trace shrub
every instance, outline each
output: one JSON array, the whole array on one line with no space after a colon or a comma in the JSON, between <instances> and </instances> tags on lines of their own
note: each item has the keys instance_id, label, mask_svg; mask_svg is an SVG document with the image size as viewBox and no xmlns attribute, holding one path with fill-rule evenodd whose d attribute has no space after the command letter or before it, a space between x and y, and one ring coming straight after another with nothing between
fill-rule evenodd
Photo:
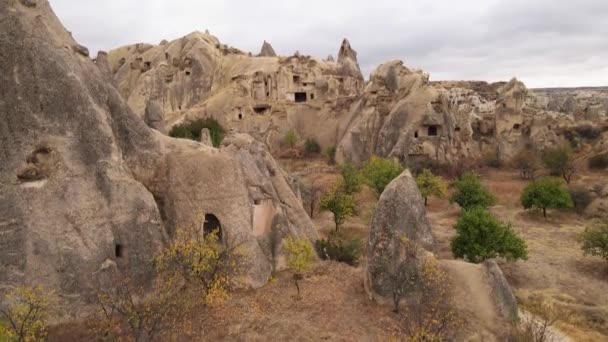
<instances>
[{"instance_id":1,"label":"shrub","mask_svg":"<svg viewBox=\"0 0 608 342\"><path fill-rule=\"evenodd\" d=\"M580 215L582 215L589 204L591 203L592 199L591 192L583 187L569 188L569 193L573 203L575 211Z\"/></svg>"},{"instance_id":2,"label":"shrub","mask_svg":"<svg viewBox=\"0 0 608 342\"><path fill-rule=\"evenodd\" d=\"M284 141L287 146L292 149L295 148L299 138L297 133L294 129L290 129L285 135L284 137Z\"/></svg>"},{"instance_id":3,"label":"shrub","mask_svg":"<svg viewBox=\"0 0 608 342\"><path fill-rule=\"evenodd\" d=\"M608 168L608 153L603 153L605 154L600 154L593 157L589 159L588 164L589 168L594 169L604 169Z\"/></svg>"},{"instance_id":4,"label":"shrub","mask_svg":"<svg viewBox=\"0 0 608 342\"><path fill-rule=\"evenodd\" d=\"M40 287L33 287L21 286L11 290L5 295L4 302L4 306L0 308L0 317L6 320L6 324L0 324L0 337L6 337L8 341L36 341L45 339L47 331L47 327L46 322L48 318L48 311L51 303L46 291Z\"/></svg>"},{"instance_id":5,"label":"shrub","mask_svg":"<svg viewBox=\"0 0 608 342\"><path fill-rule=\"evenodd\" d=\"M335 145L330 145L326 150L326 154L328 158L330 164L335 164L335 160L337 149Z\"/></svg>"},{"instance_id":6,"label":"shrub","mask_svg":"<svg viewBox=\"0 0 608 342\"><path fill-rule=\"evenodd\" d=\"M362 177L359 171L355 168L353 164L348 161L338 166L342 179L342 183L343 189L346 194L353 194L359 192L361 189Z\"/></svg>"},{"instance_id":7,"label":"shrub","mask_svg":"<svg viewBox=\"0 0 608 342\"><path fill-rule=\"evenodd\" d=\"M485 153L484 152L483 158L485 165L494 168L498 168L502 167L502 162L498 148L494 149L496 150L489 151Z\"/></svg>"},{"instance_id":8,"label":"shrub","mask_svg":"<svg viewBox=\"0 0 608 342\"><path fill-rule=\"evenodd\" d=\"M304 239L293 239L290 235L286 240L284 247L284 251L287 253L287 264L289 268L293 273L294 282L297 289L297 296L300 297L300 292L299 281L303 279L302 273L305 272L311 268L315 258L314 250L309 242Z\"/></svg>"},{"instance_id":9,"label":"shrub","mask_svg":"<svg viewBox=\"0 0 608 342\"><path fill-rule=\"evenodd\" d=\"M337 184L321 198L320 206L322 210L326 210L332 212L334 217L335 229L337 231L348 216L352 215L355 205L353 197L344 192L342 184Z\"/></svg>"},{"instance_id":10,"label":"shrub","mask_svg":"<svg viewBox=\"0 0 608 342\"><path fill-rule=\"evenodd\" d=\"M608 222L601 223L597 223L586 228L582 235L581 234L582 249L586 255L599 256L608 262Z\"/></svg>"},{"instance_id":11,"label":"shrub","mask_svg":"<svg viewBox=\"0 0 608 342\"><path fill-rule=\"evenodd\" d=\"M200 119L190 122L182 123L173 127L169 133L169 136L179 138L189 139L197 141L200 141L201 135L201 130L205 128L209 129L213 147L219 147L223 139L226 132L225 130L218 121L212 118L206 118L204 119Z\"/></svg>"},{"instance_id":12,"label":"shrub","mask_svg":"<svg viewBox=\"0 0 608 342\"><path fill-rule=\"evenodd\" d=\"M527 248L525 242L513 230L510 224L506 224L500 221L484 208L478 207L464 211L459 218L455 226L457 233L456 237L451 242L451 248L455 257L460 258L465 258L471 262L478 263L490 258L502 257L511 261L519 259L527 259Z\"/></svg>"},{"instance_id":13,"label":"shrub","mask_svg":"<svg viewBox=\"0 0 608 342\"><path fill-rule=\"evenodd\" d=\"M315 246L318 254L320 255L322 259L333 260L351 265L352 266L357 266L360 257L362 252L363 244L362 240L356 237L348 237L340 233L332 232L327 239L320 239L315 242Z\"/></svg>"},{"instance_id":14,"label":"shrub","mask_svg":"<svg viewBox=\"0 0 608 342\"><path fill-rule=\"evenodd\" d=\"M376 193L379 197L381 195L385 188L389 183L403 172L403 168L397 160L393 159L386 159L375 156L372 156L371 158L362 169L362 174L367 183Z\"/></svg>"},{"instance_id":15,"label":"shrub","mask_svg":"<svg viewBox=\"0 0 608 342\"><path fill-rule=\"evenodd\" d=\"M547 218L546 209L553 209L572 208L574 205L569 193L564 189L563 189L559 180L557 179L545 177L528 184L522 193L520 200L522 205L526 209L542 209L544 218Z\"/></svg>"},{"instance_id":16,"label":"shrub","mask_svg":"<svg viewBox=\"0 0 608 342\"><path fill-rule=\"evenodd\" d=\"M450 172L451 168L450 166L435 159L425 158L415 158L408 161L407 166L413 174L417 175L425 169L430 170L434 174L445 175Z\"/></svg>"},{"instance_id":17,"label":"shrub","mask_svg":"<svg viewBox=\"0 0 608 342\"><path fill-rule=\"evenodd\" d=\"M435 196L440 198L444 196L447 192L447 185L442 177L436 176L428 169L424 169L416 178L416 183L421 194L424 199L425 206L427 205L429 196Z\"/></svg>"},{"instance_id":18,"label":"shrub","mask_svg":"<svg viewBox=\"0 0 608 342\"><path fill-rule=\"evenodd\" d=\"M543 161L546 167L550 170L552 175L560 176L569 184L575 171L573 159L574 155L571 147L565 144L544 151L543 156Z\"/></svg>"},{"instance_id":19,"label":"shrub","mask_svg":"<svg viewBox=\"0 0 608 342\"><path fill-rule=\"evenodd\" d=\"M473 207L479 207L486 208L495 204L497 199L481 184L479 177L475 173L467 172L455 183L455 190L450 199L450 202L459 204L464 209L469 209Z\"/></svg>"},{"instance_id":20,"label":"shrub","mask_svg":"<svg viewBox=\"0 0 608 342\"><path fill-rule=\"evenodd\" d=\"M534 151L526 149L522 149L515 155L511 161L511 166L520 171L520 177L523 179L535 179L536 173L540 167L540 159Z\"/></svg>"},{"instance_id":21,"label":"shrub","mask_svg":"<svg viewBox=\"0 0 608 342\"><path fill-rule=\"evenodd\" d=\"M321 147L319 143L316 138L307 138L304 145L305 149L306 152L310 154L317 154L321 151Z\"/></svg>"}]
</instances>

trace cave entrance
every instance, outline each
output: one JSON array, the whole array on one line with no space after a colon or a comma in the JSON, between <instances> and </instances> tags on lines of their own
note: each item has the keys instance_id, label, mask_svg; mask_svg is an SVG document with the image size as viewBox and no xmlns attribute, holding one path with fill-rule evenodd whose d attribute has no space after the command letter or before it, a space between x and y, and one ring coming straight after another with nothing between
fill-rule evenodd
<instances>
[{"instance_id":1,"label":"cave entrance","mask_svg":"<svg viewBox=\"0 0 608 342\"><path fill-rule=\"evenodd\" d=\"M123 246L120 244L116 244L115 247L115 257L118 258L119 258L123 257L124 252L123 250Z\"/></svg>"},{"instance_id":2,"label":"cave entrance","mask_svg":"<svg viewBox=\"0 0 608 342\"><path fill-rule=\"evenodd\" d=\"M521 126L519 126L521 125L517 123L513 125L513 129L515 130L519 130Z\"/></svg>"},{"instance_id":3,"label":"cave entrance","mask_svg":"<svg viewBox=\"0 0 608 342\"><path fill-rule=\"evenodd\" d=\"M304 92L296 92L294 95L295 102L297 103L302 102L306 102L307 98L306 93Z\"/></svg>"},{"instance_id":4,"label":"cave entrance","mask_svg":"<svg viewBox=\"0 0 608 342\"><path fill-rule=\"evenodd\" d=\"M215 215L211 214L206 214L203 226L203 233L205 237L215 231L217 232L217 235L218 241L222 241L222 231L221 224L219 220Z\"/></svg>"},{"instance_id":5,"label":"cave entrance","mask_svg":"<svg viewBox=\"0 0 608 342\"><path fill-rule=\"evenodd\" d=\"M437 136L438 134L438 126L434 125L430 125L432 126L428 126L428 136Z\"/></svg>"}]
</instances>

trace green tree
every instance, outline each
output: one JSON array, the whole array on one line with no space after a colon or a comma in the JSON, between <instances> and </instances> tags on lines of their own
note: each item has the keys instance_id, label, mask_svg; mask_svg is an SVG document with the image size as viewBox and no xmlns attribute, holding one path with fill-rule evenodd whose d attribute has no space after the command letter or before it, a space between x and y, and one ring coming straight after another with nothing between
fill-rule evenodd
<instances>
[{"instance_id":1,"label":"green tree","mask_svg":"<svg viewBox=\"0 0 608 342\"><path fill-rule=\"evenodd\" d=\"M345 193L342 184L337 184L328 191L324 195L321 199L320 205L321 209L329 211L333 213L335 226L335 230L338 231L341 225L345 220L349 216L353 213L355 206L354 200L352 196Z\"/></svg>"},{"instance_id":2,"label":"green tree","mask_svg":"<svg viewBox=\"0 0 608 342\"><path fill-rule=\"evenodd\" d=\"M0 336L4 336L10 340L19 341L43 341L46 336L48 313L49 308L51 304L50 298L42 287L35 287L21 286L9 291L5 296L4 301L4 306L0 308L0 313L7 324L3 325L0 324Z\"/></svg>"},{"instance_id":3,"label":"green tree","mask_svg":"<svg viewBox=\"0 0 608 342\"><path fill-rule=\"evenodd\" d=\"M576 171L574 163L574 154L571 147L567 144L563 144L554 148L548 149L543 153L543 161L546 167L550 170L553 175L560 176L569 184L575 171Z\"/></svg>"},{"instance_id":4,"label":"green tree","mask_svg":"<svg viewBox=\"0 0 608 342\"><path fill-rule=\"evenodd\" d=\"M488 208L496 203L496 199L481 183L478 175L471 172L465 172L455 184L455 190L450 199L450 202L459 204L465 210L474 207Z\"/></svg>"},{"instance_id":5,"label":"green tree","mask_svg":"<svg viewBox=\"0 0 608 342\"><path fill-rule=\"evenodd\" d=\"M582 249L586 255L599 256L608 262L608 222L594 224L589 227L587 227L581 236Z\"/></svg>"},{"instance_id":6,"label":"green tree","mask_svg":"<svg viewBox=\"0 0 608 342\"><path fill-rule=\"evenodd\" d=\"M303 273L310 269L315 259L315 253L311 244L306 239L294 239L290 236L285 240L284 250L287 254L287 264L289 268L293 273L294 282L297 289L297 296L300 297L300 292L299 281L303 279Z\"/></svg>"},{"instance_id":7,"label":"green tree","mask_svg":"<svg viewBox=\"0 0 608 342\"><path fill-rule=\"evenodd\" d=\"M298 135L294 129L290 129L286 134L284 138L284 142L290 147L289 148L293 149L296 145L298 141Z\"/></svg>"},{"instance_id":8,"label":"green tree","mask_svg":"<svg viewBox=\"0 0 608 342\"><path fill-rule=\"evenodd\" d=\"M522 205L525 209L541 209L546 220L547 216L546 209L552 209L573 208L574 204L568 191L563 188L561 183L558 179L546 177L532 182L528 184L522 193L520 201Z\"/></svg>"},{"instance_id":9,"label":"green tree","mask_svg":"<svg viewBox=\"0 0 608 342\"><path fill-rule=\"evenodd\" d=\"M362 174L367 184L375 191L378 196L380 196L388 184L402 173L404 169L398 161L394 159L386 159L375 156L372 156L362 169Z\"/></svg>"},{"instance_id":10,"label":"green tree","mask_svg":"<svg viewBox=\"0 0 608 342\"><path fill-rule=\"evenodd\" d=\"M335 164L335 160L337 149L335 145L330 145L326 150L326 154L328 158L330 164Z\"/></svg>"},{"instance_id":11,"label":"green tree","mask_svg":"<svg viewBox=\"0 0 608 342\"><path fill-rule=\"evenodd\" d=\"M465 258L471 262L478 263L490 258L502 257L511 261L519 259L527 259L527 248L524 240L519 237L513 230L510 224L506 224L500 221L484 208L476 207L464 211L459 218L455 226L457 233L456 237L451 242L451 248L455 257L460 258Z\"/></svg>"},{"instance_id":12,"label":"green tree","mask_svg":"<svg viewBox=\"0 0 608 342\"><path fill-rule=\"evenodd\" d=\"M357 193L361 190L362 177L359 171L354 166L351 162L348 161L338 166L340 173L342 177L342 181L343 188L346 194L352 194Z\"/></svg>"},{"instance_id":13,"label":"green tree","mask_svg":"<svg viewBox=\"0 0 608 342\"><path fill-rule=\"evenodd\" d=\"M435 196L439 198L443 197L447 192L447 185L442 177L433 175L431 171L425 168L416 178L416 183L420 191L423 198L424 198L425 206L427 205L429 196Z\"/></svg>"}]
</instances>

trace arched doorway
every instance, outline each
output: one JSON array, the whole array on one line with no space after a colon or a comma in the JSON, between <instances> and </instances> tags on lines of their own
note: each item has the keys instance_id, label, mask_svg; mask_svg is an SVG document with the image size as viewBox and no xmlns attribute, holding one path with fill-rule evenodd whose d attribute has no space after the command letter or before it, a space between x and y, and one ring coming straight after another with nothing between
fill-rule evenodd
<instances>
[{"instance_id":1,"label":"arched doorway","mask_svg":"<svg viewBox=\"0 0 608 342\"><path fill-rule=\"evenodd\" d=\"M207 214L206 213L205 218L203 225L203 232L204 236L206 236L214 231L218 231L217 232L218 241L223 241L221 224L219 220L215 215L211 214Z\"/></svg>"}]
</instances>

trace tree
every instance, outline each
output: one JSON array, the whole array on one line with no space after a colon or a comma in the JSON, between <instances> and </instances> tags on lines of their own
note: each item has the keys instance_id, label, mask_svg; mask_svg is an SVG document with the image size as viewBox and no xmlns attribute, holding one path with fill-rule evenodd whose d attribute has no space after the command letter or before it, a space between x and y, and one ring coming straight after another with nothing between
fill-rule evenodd
<instances>
[{"instance_id":1,"label":"tree","mask_svg":"<svg viewBox=\"0 0 608 342\"><path fill-rule=\"evenodd\" d=\"M423 198L424 198L425 206L427 205L429 196L435 196L439 198L443 197L447 192L447 185L442 177L433 175L431 171L425 168L416 178L416 183L420 191Z\"/></svg>"},{"instance_id":2,"label":"tree","mask_svg":"<svg viewBox=\"0 0 608 342\"><path fill-rule=\"evenodd\" d=\"M546 167L550 170L553 175L560 176L569 184L576 170L574 163L574 155L571 147L567 144L563 144L554 148L548 149L543 153L543 161Z\"/></svg>"},{"instance_id":3,"label":"tree","mask_svg":"<svg viewBox=\"0 0 608 342\"><path fill-rule=\"evenodd\" d=\"M6 336L11 340L20 341L41 341L45 339L47 331L46 321L48 318L48 311L51 304L51 300L46 291L40 287L35 287L21 286L11 290L5 295L4 304L0 309L0 313L7 322L6 326L0 325L0 336Z\"/></svg>"},{"instance_id":4,"label":"tree","mask_svg":"<svg viewBox=\"0 0 608 342\"><path fill-rule=\"evenodd\" d=\"M337 184L322 197L320 202L322 210L326 210L332 212L334 217L335 229L337 231L348 216L352 215L355 205L353 197L345 193L341 184Z\"/></svg>"},{"instance_id":5,"label":"tree","mask_svg":"<svg viewBox=\"0 0 608 342\"><path fill-rule=\"evenodd\" d=\"M330 145L326 150L326 154L328 158L329 164L333 165L334 163L335 165L335 160L337 149L335 145Z\"/></svg>"},{"instance_id":6,"label":"tree","mask_svg":"<svg viewBox=\"0 0 608 342\"><path fill-rule=\"evenodd\" d=\"M292 149L296 146L298 140L298 136L295 130L294 129L290 129L286 134L284 138L285 143L286 143L289 148Z\"/></svg>"},{"instance_id":7,"label":"tree","mask_svg":"<svg viewBox=\"0 0 608 342\"><path fill-rule=\"evenodd\" d=\"M206 304L213 305L228 300L229 280L229 274L234 273L237 267L236 255L235 251L238 245L227 249L219 239L219 232L215 230L208 233L198 231L195 227L178 230L176 236L172 242L156 259L157 268L159 272L177 272L188 282L200 287L200 295L204 300Z\"/></svg>"},{"instance_id":8,"label":"tree","mask_svg":"<svg viewBox=\"0 0 608 342\"><path fill-rule=\"evenodd\" d=\"M114 340L121 340L126 337L130 340L139 341L151 341L161 337L176 329L178 324L184 317L187 310L199 305L202 298L198 295L198 291L194 291L186 286L176 273L166 274L156 277L151 290L145 290L134 285L131 279L117 270L112 270L111 278L112 284L111 288L100 290L97 294L98 310L94 319L89 322L89 327L92 332L101 339Z\"/></svg>"},{"instance_id":9,"label":"tree","mask_svg":"<svg viewBox=\"0 0 608 342\"><path fill-rule=\"evenodd\" d=\"M521 198L521 204L526 209L541 209L546 220L547 216L546 209L553 209L572 208L574 205L570 195L562 186L559 180L554 178L545 177L532 182L528 184L522 193Z\"/></svg>"},{"instance_id":10,"label":"tree","mask_svg":"<svg viewBox=\"0 0 608 342\"><path fill-rule=\"evenodd\" d=\"M398 161L394 159L386 159L375 156L372 156L362 169L362 174L368 185L375 191L378 196L380 196L388 184L402 173L404 169Z\"/></svg>"},{"instance_id":11,"label":"tree","mask_svg":"<svg viewBox=\"0 0 608 342\"><path fill-rule=\"evenodd\" d=\"M500 221L493 215L484 208L476 207L463 212L459 218L455 226L457 233L456 237L451 242L451 248L455 257L469 260L471 262L478 263L490 258L502 257L511 261L519 259L527 259L527 248L525 242L513 230L510 224L506 224Z\"/></svg>"},{"instance_id":12,"label":"tree","mask_svg":"<svg viewBox=\"0 0 608 342\"><path fill-rule=\"evenodd\" d=\"M459 204L465 210L474 207L488 208L496 203L496 198L482 185L478 176L474 173L470 172L465 172L455 184L455 190L450 199L450 202Z\"/></svg>"},{"instance_id":13,"label":"tree","mask_svg":"<svg viewBox=\"0 0 608 342\"><path fill-rule=\"evenodd\" d=\"M287 263L288 267L293 273L293 277L294 283L297 289L297 297L300 298L300 292L299 281L303 279L303 273L310 269L315 259L315 253L311 244L306 239L294 239L290 236L285 240L284 251L288 254Z\"/></svg>"},{"instance_id":14,"label":"tree","mask_svg":"<svg viewBox=\"0 0 608 342\"><path fill-rule=\"evenodd\" d=\"M582 248L585 254L586 255L599 256L608 262L608 222L601 223L597 223L586 228L581 236Z\"/></svg>"},{"instance_id":15,"label":"tree","mask_svg":"<svg viewBox=\"0 0 608 342\"><path fill-rule=\"evenodd\" d=\"M540 159L534 151L527 149L522 149L515 155L511 161L512 166L518 170L519 170L521 179L530 179L534 180L537 172L540 167Z\"/></svg>"},{"instance_id":16,"label":"tree","mask_svg":"<svg viewBox=\"0 0 608 342\"><path fill-rule=\"evenodd\" d=\"M346 194L353 194L358 193L361 189L362 178L360 172L355 168L353 164L348 161L339 165L338 168L341 174L342 178L342 183L343 189Z\"/></svg>"}]
</instances>

